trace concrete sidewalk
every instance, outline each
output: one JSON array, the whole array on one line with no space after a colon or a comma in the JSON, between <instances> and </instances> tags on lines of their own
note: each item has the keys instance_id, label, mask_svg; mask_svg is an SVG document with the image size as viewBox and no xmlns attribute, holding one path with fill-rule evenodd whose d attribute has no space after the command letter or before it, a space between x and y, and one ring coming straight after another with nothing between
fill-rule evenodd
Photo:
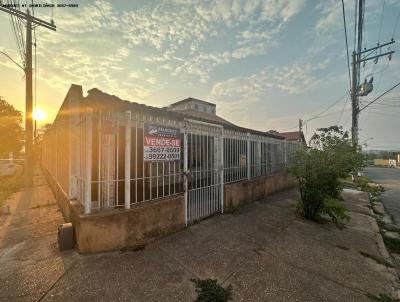
<instances>
[{"instance_id":1,"label":"concrete sidewalk","mask_svg":"<svg viewBox=\"0 0 400 302\"><path fill-rule=\"evenodd\" d=\"M107 301L115 300L130 301L194 301L195 293L191 278L216 278L225 286L232 283L234 301L370 301L366 294L388 293L398 286L394 270L379 263L371 257L365 257L360 252L382 258L388 258L375 220L370 216L369 201L364 193L345 192L344 196L350 211L351 221L346 229L340 230L330 224L321 225L301 220L294 215L295 205L298 195L296 190L288 190L242 208L239 214L215 216L178 233L153 243L138 251L117 252L93 255L80 255L74 251L61 253L56 250L56 226L62 220L47 187L43 184L30 191L16 194L8 201L12 206L12 216L0 216L0 301ZM38 198L45 206L35 207L40 204ZM51 200L48 206L45 199Z\"/></svg>"}]
</instances>

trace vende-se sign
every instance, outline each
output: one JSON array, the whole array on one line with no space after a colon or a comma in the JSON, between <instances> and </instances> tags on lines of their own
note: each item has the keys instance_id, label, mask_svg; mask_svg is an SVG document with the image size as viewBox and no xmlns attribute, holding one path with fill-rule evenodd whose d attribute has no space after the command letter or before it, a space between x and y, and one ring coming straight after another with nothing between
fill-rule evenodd
<instances>
[{"instance_id":1,"label":"vende-se sign","mask_svg":"<svg viewBox=\"0 0 400 302\"><path fill-rule=\"evenodd\" d=\"M173 161L180 160L180 154L181 148L180 131L178 128L149 124L144 124L144 161Z\"/></svg>"}]
</instances>

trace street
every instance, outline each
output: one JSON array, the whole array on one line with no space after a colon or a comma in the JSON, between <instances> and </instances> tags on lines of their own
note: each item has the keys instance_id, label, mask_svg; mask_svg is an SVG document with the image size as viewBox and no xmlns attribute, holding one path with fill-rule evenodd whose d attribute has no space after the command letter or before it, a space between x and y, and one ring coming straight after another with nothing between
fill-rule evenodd
<instances>
[{"instance_id":1,"label":"street","mask_svg":"<svg viewBox=\"0 0 400 302\"><path fill-rule=\"evenodd\" d=\"M365 175L371 179L375 182L383 186L385 190L382 195L382 199L387 212L391 215L393 219L396 224L400 224L400 197L399 199L400 191L400 169L392 168L387 168L369 167L364 169Z\"/></svg>"}]
</instances>

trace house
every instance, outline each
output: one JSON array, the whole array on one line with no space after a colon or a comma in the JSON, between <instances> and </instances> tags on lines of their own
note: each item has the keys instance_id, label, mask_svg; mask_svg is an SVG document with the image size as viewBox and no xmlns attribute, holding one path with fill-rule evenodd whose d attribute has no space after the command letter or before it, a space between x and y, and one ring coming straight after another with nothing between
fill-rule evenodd
<instances>
[{"instance_id":1,"label":"house","mask_svg":"<svg viewBox=\"0 0 400 302\"><path fill-rule=\"evenodd\" d=\"M145 244L150 241L176 231L207 217L224 212L225 208L261 199L271 193L295 184L295 180L284 172L287 160L300 144L296 141L290 141L279 135L259 131L238 126L216 115L216 104L192 98L188 98L163 108L154 107L124 100L96 89L89 90L87 96L83 96L82 86L72 85L51 127L44 136L42 142L42 167L53 190L65 220L73 224L76 243L80 252L98 252Z\"/></svg>"},{"instance_id":2,"label":"house","mask_svg":"<svg viewBox=\"0 0 400 302\"><path fill-rule=\"evenodd\" d=\"M279 132L278 135L281 136L285 138L285 140L295 142L293 141L304 143L302 144L306 144L306 139L305 141L304 133L299 131L294 131L292 132Z\"/></svg>"}]
</instances>

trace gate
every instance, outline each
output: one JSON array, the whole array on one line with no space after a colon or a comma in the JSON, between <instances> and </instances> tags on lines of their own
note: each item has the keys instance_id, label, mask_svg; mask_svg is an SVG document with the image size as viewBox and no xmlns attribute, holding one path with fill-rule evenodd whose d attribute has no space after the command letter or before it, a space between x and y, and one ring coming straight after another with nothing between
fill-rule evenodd
<instances>
[{"instance_id":1,"label":"gate","mask_svg":"<svg viewBox=\"0 0 400 302\"><path fill-rule=\"evenodd\" d=\"M184 173L186 214L185 219L186 223L192 223L214 214L223 212L223 126L190 120L186 120L185 124L184 145Z\"/></svg>"}]
</instances>

